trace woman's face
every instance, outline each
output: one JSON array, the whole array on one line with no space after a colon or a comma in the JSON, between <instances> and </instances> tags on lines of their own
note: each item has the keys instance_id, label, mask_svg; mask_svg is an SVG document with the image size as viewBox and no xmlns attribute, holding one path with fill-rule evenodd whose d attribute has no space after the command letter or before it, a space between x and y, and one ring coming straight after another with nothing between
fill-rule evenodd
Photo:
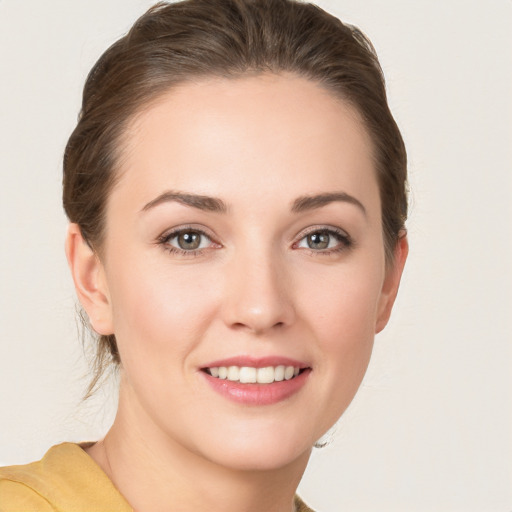
<instances>
[{"instance_id":1,"label":"woman's face","mask_svg":"<svg viewBox=\"0 0 512 512\"><path fill-rule=\"evenodd\" d=\"M384 326L399 280L386 272L381 224L381 208L370 141L356 112L312 82L293 76L263 75L232 80L214 79L185 84L169 92L135 118L123 141L118 181L107 203L105 243L102 260L105 296L103 332L115 332L122 361L120 415L125 414L144 438L187 450L216 463L239 469L280 467L308 453L315 441L331 427L352 400L369 362L375 332Z\"/></svg>"}]
</instances>

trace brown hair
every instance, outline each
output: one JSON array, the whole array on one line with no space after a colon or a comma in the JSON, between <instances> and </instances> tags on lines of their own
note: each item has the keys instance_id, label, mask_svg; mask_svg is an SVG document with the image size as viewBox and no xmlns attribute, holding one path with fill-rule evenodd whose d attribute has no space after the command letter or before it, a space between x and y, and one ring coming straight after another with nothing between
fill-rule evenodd
<instances>
[{"instance_id":1,"label":"brown hair","mask_svg":"<svg viewBox=\"0 0 512 512\"><path fill-rule=\"evenodd\" d=\"M387 262L392 260L394 247L403 230L407 213L406 170L406 152L401 135L388 107L383 74L375 52L369 40L356 28L348 25L314 5L293 0L185 0L177 3L158 3L138 19L126 36L117 41L102 55L89 74L84 89L82 107L78 123L68 142L64 156L63 203L69 220L79 225L84 238L94 250L100 252L104 232L105 204L116 178L116 166L121 152L120 139L128 123L139 110L174 85L203 76L235 77L250 73L269 72L290 72L316 82L355 107L361 116L374 145L375 163L381 197L383 231ZM108 357L118 366L120 360L114 335L99 336L94 377L87 392L87 397L98 382Z\"/></svg>"}]
</instances>

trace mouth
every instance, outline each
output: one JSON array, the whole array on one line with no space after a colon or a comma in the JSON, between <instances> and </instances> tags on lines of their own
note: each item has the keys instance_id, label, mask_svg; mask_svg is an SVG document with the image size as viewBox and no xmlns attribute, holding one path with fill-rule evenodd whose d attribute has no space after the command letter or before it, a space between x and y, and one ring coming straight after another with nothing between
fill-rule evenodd
<instances>
[{"instance_id":1,"label":"mouth","mask_svg":"<svg viewBox=\"0 0 512 512\"><path fill-rule=\"evenodd\" d=\"M276 404L290 398L301 390L309 380L313 368L305 362L279 355L262 357L253 357L245 355L240 355L221 360L211 361L199 369L207 384L216 392L234 402L245 405L260 406Z\"/></svg>"},{"instance_id":2,"label":"mouth","mask_svg":"<svg viewBox=\"0 0 512 512\"><path fill-rule=\"evenodd\" d=\"M271 356L260 358L256 358L248 356L236 356L226 359L213 361L201 368L199 373L203 375L207 384L216 392L234 402L250 406L265 406L285 401L301 391L309 380L313 368L301 361L279 356Z\"/></svg>"},{"instance_id":3,"label":"mouth","mask_svg":"<svg viewBox=\"0 0 512 512\"><path fill-rule=\"evenodd\" d=\"M203 368L202 371L216 379L229 381L244 384L272 384L276 382L289 381L294 379L308 369L299 366L287 365L267 366L263 367L243 366L229 365L231 366L215 366Z\"/></svg>"}]
</instances>

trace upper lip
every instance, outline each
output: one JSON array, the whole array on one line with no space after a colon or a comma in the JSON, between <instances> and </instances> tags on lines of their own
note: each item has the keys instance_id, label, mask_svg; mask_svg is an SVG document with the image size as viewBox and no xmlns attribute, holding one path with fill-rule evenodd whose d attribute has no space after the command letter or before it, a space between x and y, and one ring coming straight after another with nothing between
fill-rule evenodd
<instances>
[{"instance_id":1,"label":"upper lip","mask_svg":"<svg viewBox=\"0 0 512 512\"><path fill-rule=\"evenodd\" d=\"M248 367L261 368L273 366L281 366L279 365L297 367L301 369L310 367L309 365L303 362L288 357L278 356L252 357L250 356L236 356L228 358L221 359L210 362L201 368L230 367L228 366Z\"/></svg>"}]
</instances>

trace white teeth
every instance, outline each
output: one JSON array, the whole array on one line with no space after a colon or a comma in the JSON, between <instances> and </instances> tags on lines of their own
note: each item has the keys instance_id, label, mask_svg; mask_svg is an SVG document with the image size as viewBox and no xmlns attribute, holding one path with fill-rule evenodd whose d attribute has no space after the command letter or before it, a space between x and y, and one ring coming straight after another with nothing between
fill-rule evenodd
<instances>
[{"instance_id":1,"label":"white teeth","mask_svg":"<svg viewBox=\"0 0 512 512\"><path fill-rule=\"evenodd\" d=\"M281 365L282 366L277 366L275 369L275 373L274 380L276 381L280 381L284 380L285 368L285 366Z\"/></svg>"},{"instance_id":2,"label":"white teeth","mask_svg":"<svg viewBox=\"0 0 512 512\"><path fill-rule=\"evenodd\" d=\"M240 368L236 366L230 366L227 371L227 380L234 381L238 381L240 378Z\"/></svg>"},{"instance_id":3,"label":"white teeth","mask_svg":"<svg viewBox=\"0 0 512 512\"><path fill-rule=\"evenodd\" d=\"M272 383L274 380L274 368L272 367L265 367L263 368L259 368L257 371L257 382L260 383Z\"/></svg>"},{"instance_id":4,"label":"white teeth","mask_svg":"<svg viewBox=\"0 0 512 512\"><path fill-rule=\"evenodd\" d=\"M251 383L268 384L285 380L289 380L299 375L300 371L299 367L279 365L275 367L270 366L261 368L232 366L228 367L212 367L208 369L211 376L220 379L226 379L230 381L244 383Z\"/></svg>"},{"instance_id":5,"label":"white teeth","mask_svg":"<svg viewBox=\"0 0 512 512\"><path fill-rule=\"evenodd\" d=\"M285 380L290 380L294 375L294 367L292 366L287 366L285 370L285 375L284 373Z\"/></svg>"},{"instance_id":6,"label":"white teeth","mask_svg":"<svg viewBox=\"0 0 512 512\"><path fill-rule=\"evenodd\" d=\"M252 367L241 367L240 370L240 379L239 379L241 383L256 383L257 381L257 369Z\"/></svg>"}]
</instances>

